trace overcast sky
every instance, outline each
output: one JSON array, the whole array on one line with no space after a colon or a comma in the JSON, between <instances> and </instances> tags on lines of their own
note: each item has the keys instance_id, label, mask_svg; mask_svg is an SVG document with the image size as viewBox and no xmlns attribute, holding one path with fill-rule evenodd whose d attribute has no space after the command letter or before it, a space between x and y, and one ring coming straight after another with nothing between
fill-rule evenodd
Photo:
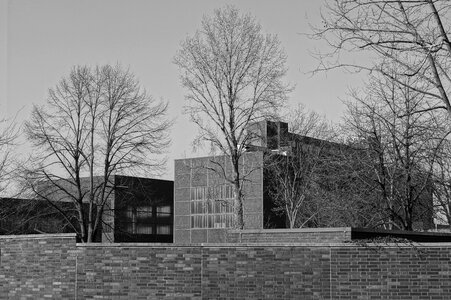
<instances>
[{"instance_id":1,"label":"overcast sky","mask_svg":"<svg viewBox=\"0 0 451 300\"><path fill-rule=\"evenodd\" d=\"M172 131L172 145L168 151L167 173L162 178L173 179L173 159L203 155L202 151L193 153L191 143L197 132L196 128L182 112L185 92L180 85L177 69L172 60L182 40L199 29L202 16L226 4L233 4L243 12L250 12L261 24L265 32L277 34L287 54L289 71L287 81L297 86L290 96L290 106L302 103L333 121L340 121L343 108L339 98L345 98L348 87L359 81L357 77L337 72L312 76L308 74L318 64L309 53L322 45L318 42L310 40L301 33L309 33L309 23L318 24L322 0L304 0L266 1L260 0L218 1L206 0L164 1L64 0L0 0L0 116L13 116L19 111L18 120L27 119L33 104L44 104L48 88L54 87L60 78L67 75L73 65L120 64L131 69L140 82L154 97L169 101L170 116L177 119Z\"/></svg>"}]
</instances>

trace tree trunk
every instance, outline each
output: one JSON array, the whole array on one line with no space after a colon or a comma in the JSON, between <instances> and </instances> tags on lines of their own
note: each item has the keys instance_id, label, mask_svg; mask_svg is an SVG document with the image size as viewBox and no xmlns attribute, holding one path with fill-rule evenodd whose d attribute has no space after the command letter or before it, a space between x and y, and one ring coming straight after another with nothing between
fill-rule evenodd
<instances>
[{"instance_id":1,"label":"tree trunk","mask_svg":"<svg viewBox=\"0 0 451 300\"><path fill-rule=\"evenodd\" d=\"M89 224L88 226L88 230L87 243L92 243L93 241L93 231L92 224Z\"/></svg>"},{"instance_id":2,"label":"tree trunk","mask_svg":"<svg viewBox=\"0 0 451 300\"><path fill-rule=\"evenodd\" d=\"M243 205L242 196L240 184L238 180L235 180L234 185L235 194L234 207L234 228L240 230L244 229L243 207Z\"/></svg>"}]
</instances>

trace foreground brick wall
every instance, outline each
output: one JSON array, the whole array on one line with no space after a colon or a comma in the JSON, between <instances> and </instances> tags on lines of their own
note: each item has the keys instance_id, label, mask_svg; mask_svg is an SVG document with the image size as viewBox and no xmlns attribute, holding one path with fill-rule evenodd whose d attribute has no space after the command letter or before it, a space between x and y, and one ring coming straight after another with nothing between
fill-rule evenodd
<instances>
[{"instance_id":1,"label":"foreground brick wall","mask_svg":"<svg viewBox=\"0 0 451 300\"><path fill-rule=\"evenodd\" d=\"M73 299L74 297L76 274L75 270L76 262L76 243L74 234L58 234L56 235L41 235L5 236L0 236L0 299L40 299L50 297L54 299Z\"/></svg>"},{"instance_id":2,"label":"foreground brick wall","mask_svg":"<svg viewBox=\"0 0 451 300\"><path fill-rule=\"evenodd\" d=\"M409 245L358 245L347 243L325 244L259 244L189 245L111 244L85 245L75 244L75 237L66 235L19 238L15 237L0 237L0 299L120 299L239 299L451 299L451 244L428 244L421 247Z\"/></svg>"}]
</instances>

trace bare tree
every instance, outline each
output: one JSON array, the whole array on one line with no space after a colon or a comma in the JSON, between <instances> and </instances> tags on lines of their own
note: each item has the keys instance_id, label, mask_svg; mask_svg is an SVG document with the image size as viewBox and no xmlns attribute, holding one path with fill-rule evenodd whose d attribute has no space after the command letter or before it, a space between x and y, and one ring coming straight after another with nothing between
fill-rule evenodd
<instances>
[{"instance_id":1,"label":"bare tree","mask_svg":"<svg viewBox=\"0 0 451 300\"><path fill-rule=\"evenodd\" d=\"M317 113L317 112L310 110L303 104L299 103L296 107L290 108L288 113L286 113L283 117L284 120L288 120L289 124L290 132L294 134L320 139L331 141L336 141L338 137L336 130L333 123L327 120L325 116Z\"/></svg>"},{"instance_id":2,"label":"bare tree","mask_svg":"<svg viewBox=\"0 0 451 300\"><path fill-rule=\"evenodd\" d=\"M356 151L340 142L341 138L334 125L329 122L322 116L312 111L308 111L303 105L299 105L296 109L292 110L287 117L290 123L291 151L285 151L285 156L278 153L272 153L267 156L266 170L268 179L267 193L275 205L273 211L280 215L285 215L289 228L300 227L329 227L346 226L363 227L370 226L374 223L375 215L371 205L372 200L371 190L358 179L362 170L357 168L357 163L348 158L356 156Z\"/></svg>"},{"instance_id":3,"label":"bare tree","mask_svg":"<svg viewBox=\"0 0 451 300\"><path fill-rule=\"evenodd\" d=\"M396 227L407 230L413 230L415 221L430 222L432 217L432 173L434 165L439 156L439 149L450 131L445 129L440 119L434 114L424 111L428 106L424 94L409 88L412 83L399 84L398 80L392 81L391 77L373 77L365 92L365 96L354 93L354 101L347 104L348 110L346 123L350 134L356 138L354 145L362 148L360 159L362 170L372 170L366 174L368 178L364 181L370 184L374 181L381 203L374 208L379 211L381 218L379 225L391 228Z\"/></svg>"},{"instance_id":4,"label":"bare tree","mask_svg":"<svg viewBox=\"0 0 451 300\"><path fill-rule=\"evenodd\" d=\"M15 143L18 133L15 122L5 118L0 120L0 225L6 220L9 215L16 211L15 207L10 205L10 203L6 201L6 197L11 195L11 181L14 176L14 166L15 158L14 151ZM6 232L6 231L0 226L0 232Z\"/></svg>"},{"instance_id":5,"label":"bare tree","mask_svg":"<svg viewBox=\"0 0 451 300\"><path fill-rule=\"evenodd\" d=\"M153 172L164 162L155 158L168 144L168 129L170 125L166 118L167 104L153 99L140 86L139 82L131 72L118 66L105 65L92 68L85 66L77 66L49 92L47 103L44 107L34 107L30 121L26 123L26 131L29 139L40 152L36 157L35 167L27 172L25 176L29 187L39 196L52 202L57 198L73 203L78 215L78 224L73 225L82 241L91 243L104 217L104 213L109 204L109 197L115 187L112 176L118 173L129 173L138 169ZM55 205L55 209L59 209L68 221L72 217Z\"/></svg>"},{"instance_id":6,"label":"bare tree","mask_svg":"<svg viewBox=\"0 0 451 300\"><path fill-rule=\"evenodd\" d=\"M304 105L300 104L286 115L291 133L291 149L283 155L276 153L269 153L266 158L266 177L270 179L267 185L268 195L271 199L274 206L273 210L276 214L285 216L289 228L303 227L316 218L324 208L323 204L316 203L322 200L319 190L319 183L326 164L326 149L335 137L335 131L331 123L322 116L313 111L308 111Z\"/></svg>"},{"instance_id":7,"label":"bare tree","mask_svg":"<svg viewBox=\"0 0 451 300\"><path fill-rule=\"evenodd\" d=\"M267 164L269 171L270 182L269 187L269 195L275 207L273 210L277 213L286 217L288 228L304 227L310 220L316 217L322 208L322 205L315 205L314 201L318 200L318 182L320 177L318 173L321 166L321 160L322 146L320 141L319 144L312 147L301 143L295 146L292 153L285 155L273 154L267 159L271 162Z\"/></svg>"},{"instance_id":8,"label":"bare tree","mask_svg":"<svg viewBox=\"0 0 451 300\"><path fill-rule=\"evenodd\" d=\"M213 17L204 17L200 31L189 37L181 44L181 48L173 60L181 71L181 83L186 88L188 104L186 110L192 121L198 125L200 132L200 142L208 142L229 158L233 169L233 176L228 176L223 171L224 179L234 186L235 197L234 208L235 215L234 226L239 229L244 228L242 184L246 176L240 172L240 158L244 153L246 145L256 136L247 130L248 125L274 115L283 104L290 89L282 80L286 72L286 57L276 36L263 34L261 26L249 15L241 15L236 8L229 6L214 11Z\"/></svg>"},{"instance_id":9,"label":"bare tree","mask_svg":"<svg viewBox=\"0 0 451 300\"><path fill-rule=\"evenodd\" d=\"M434 207L435 217L439 224L451 224L451 161L450 157L451 153L451 145L449 139L446 139L443 143L441 148L437 159L434 166L433 175L433 183Z\"/></svg>"},{"instance_id":10,"label":"bare tree","mask_svg":"<svg viewBox=\"0 0 451 300\"><path fill-rule=\"evenodd\" d=\"M427 99L428 104L422 109L426 111L438 108L444 108L451 114L450 96L451 80L449 73L449 68L451 64L450 19L451 5L449 1L443 0L383 0L379 1L369 0L337 0L327 4L322 19L323 27L314 29L313 37L323 39L332 47L332 51L319 54L321 64L316 71L342 67L352 70L367 70L380 73L401 85L408 87L413 91L420 93ZM356 52L363 54L362 56L355 55ZM416 78L408 81L406 78Z\"/></svg>"},{"instance_id":11,"label":"bare tree","mask_svg":"<svg viewBox=\"0 0 451 300\"><path fill-rule=\"evenodd\" d=\"M14 120L2 119L0 121L0 195L2 195L7 189L11 181L10 182L12 175L14 158L13 151L15 144L16 139L18 135L18 131Z\"/></svg>"}]
</instances>

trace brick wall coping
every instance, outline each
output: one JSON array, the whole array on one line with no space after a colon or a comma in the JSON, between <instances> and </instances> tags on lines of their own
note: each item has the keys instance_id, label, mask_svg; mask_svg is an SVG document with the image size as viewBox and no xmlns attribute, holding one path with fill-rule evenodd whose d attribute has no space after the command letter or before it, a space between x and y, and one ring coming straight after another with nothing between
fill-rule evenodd
<instances>
[{"instance_id":1,"label":"brick wall coping","mask_svg":"<svg viewBox=\"0 0 451 300\"><path fill-rule=\"evenodd\" d=\"M198 247L221 248L242 248L255 247L259 248L266 247L316 247L320 248L339 247L363 247L362 244L349 242L343 243L317 243L313 242L301 243L272 243L266 242L264 243L208 243L186 244L158 243L93 243L89 244L83 243L76 243L76 247L87 248L91 247L116 248L169 248L189 248ZM9 239L22 240L34 240L71 239L75 239L77 234L71 233L64 233L60 234L41 234L19 235L0 235L0 241ZM367 243L364 245L370 247L372 246L392 248L408 248L412 247L441 248L451 248L451 242L425 243L414 242L410 245L406 245L393 243L382 244L378 243Z\"/></svg>"},{"instance_id":2,"label":"brick wall coping","mask_svg":"<svg viewBox=\"0 0 451 300\"><path fill-rule=\"evenodd\" d=\"M279 229L256 229L234 230L229 230L230 233L241 233L245 234L250 233L306 233L335 232L351 232L351 227L327 227L323 228L303 228L287 229L283 228Z\"/></svg>"},{"instance_id":3,"label":"brick wall coping","mask_svg":"<svg viewBox=\"0 0 451 300\"><path fill-rule=\"evenodd\" d=\"M42 240L49 239L47 240L54 239L68 238L76 240L75 239L77 234L73 233L61 233L57 234L37 234L17 235L0 235L0 240L5 239L25 240L26 238L27 240L34 239L44 239Z\"/></svg>"},{"instance_id":4,"label":"brick wall coping","mask_svg":"<svg viewBox=\"0 0 451 300\"><path fill-rule=\"evenodd\" d=\"M353 232L364 233L369 233L384 234L384 233L392 235L414 236L451 236L451 232L439 231L416 231L394 230L378 229L366 228L351 228L352 233Z\"/></svg>"},{"instance_id":5,"label":"brick wall coping","mask_svg":"<svg viewBox=\"0 0 451 300\"><path fill-rule=\"evenodd\" d=\"M429 248L451 248L451 243L421 243L403 244L389 243L383 244L371 243L367 243L364 245L355 243L351 243L346 243L205 243L187 244L153 243L93 243L89 244L83 243L77 243L76 246L82 248L159 248L197 248L195 247L204 248L253 248L276 247L282 248L285 247L300 247L329 248L363 248L370 247L397 248L410 248L414 247Z\"/></svg>"}]
</instances>

